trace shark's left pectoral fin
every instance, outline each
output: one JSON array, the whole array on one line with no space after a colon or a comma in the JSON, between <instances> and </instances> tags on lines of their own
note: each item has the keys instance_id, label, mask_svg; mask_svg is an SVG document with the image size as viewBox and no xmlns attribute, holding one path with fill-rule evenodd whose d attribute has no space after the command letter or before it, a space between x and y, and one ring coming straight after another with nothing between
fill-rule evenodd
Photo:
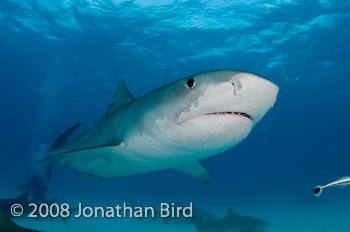
<instances>
[{"instance_id":1,"label":"shark's left pectoral fin","mask_svg":"<svg viewBox=\"0 0 350 232\"><path fill-rule=\"evenodd\" d=\"M111 157L116 155L115 150L117 146L111 145L104 146L98 146L85 148L69 151L63 152L46 157L38 162L47 161L51 163L57 160L59 164L58 168L60 169L72 166L72 163L84 163L85 165L89 165L96 162L101 162L106 165L110 165L113 161ZM92 177L101 181L105 179L102 177L84 170L79 171L86 176Z\"/></svg>"},{"instance_id":2,"label":"shark's left pectoral fin","mask_svg":"<svg viewBox=\"0 0 350 232\"><path fill-rule=\"evenodd\" d=\"M49 161L51 162L57 160L55 161L60 161L60 165L59 166L60 168L64 168L70 166L70 161L75 159L79 159L87 161L93 161L99 159L103 159L106 163L110 163L112 162L110 156L109 158L109 154L114 154L114 149L118 146L116 145L105 145L103 146L98 146L79 149L68 151L63 152L48 156L38 161L38 162Z\"/></svg>"},{"instance_id":3,"label":"shark's left pectoral fin","mask_svg":"<svg viewBox=\"0 0 350 232\"><path fill-rule=\"evenodd\" d=\"M187 163L172 169L179 171L194 177L200 180L205 183L209 184L210 182L210 177L207 171L200 161L196 161L188 163Z\"/></svg>"}]
</instances>

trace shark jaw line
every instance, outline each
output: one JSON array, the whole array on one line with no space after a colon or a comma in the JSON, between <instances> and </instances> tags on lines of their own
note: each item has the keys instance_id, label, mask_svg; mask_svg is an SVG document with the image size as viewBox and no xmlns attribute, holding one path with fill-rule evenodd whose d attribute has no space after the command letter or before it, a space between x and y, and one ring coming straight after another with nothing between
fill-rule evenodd
<instances>
[{"instance_id":1,"label":"shark jaw line","mask_svg":"<svg viewBox=\"0 0 350 232\"><path fill-rule=\"evenodd\" d=\"M206 115L228 115L233 114L245 117L253 121L252 117L249 114L241 112L216 112L212 113L204 114Z\"/></svg>"},{"instance_id":2,"label":"shark jaw line","mask_svg":"<svg viewBox=\"0 0 350 232\"><path fill-rule=\"evenodd\" d=\"M253 119L249 114L241 112L232 112L227 111L223 112L216 112L208 113L191 117L182 121L183 122L179 122L175 123L178 125L182 125L182 124L191 120L193 120L200 117L213 116L232 116L236 117L237 116L246 118L250 120L251 121L253 121Z\"/></svg>"}]
</instances>

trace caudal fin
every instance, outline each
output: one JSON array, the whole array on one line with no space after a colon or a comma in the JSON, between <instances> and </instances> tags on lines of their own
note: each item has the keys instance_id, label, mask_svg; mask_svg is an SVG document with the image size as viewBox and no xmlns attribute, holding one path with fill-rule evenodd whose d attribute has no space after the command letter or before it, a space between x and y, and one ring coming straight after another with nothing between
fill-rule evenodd
<instances>
[{"instance_id":1,"label":"caudal fin","mask_svg":"<svg viewBox=\"0 0 350 232\"><path fill-rule=\"evenodd\" d=\"M51 150L53 150L57 149L67 143L67 140L72 133L82 124L80 123L73 125L72 127L67 130L54 141L52 145ZM46 168L46 173L45 171L46 176L46 180L49 181L51 180L52 170L53 163L50 161ZM44 160L47 160L48 157L46 157L36 162L39 163Z\"/></svg>"},{"instance_id":2,"label":"caudal fin","mask_svg":"<svg viewBox=\"0 0 350 232\"><path fill-rule=\"evenodd\" d=\"M321 194L323 190L322 186L316 186L314 190L314 194L315 196L320 197Z\"/></svg>"}]
</instances>

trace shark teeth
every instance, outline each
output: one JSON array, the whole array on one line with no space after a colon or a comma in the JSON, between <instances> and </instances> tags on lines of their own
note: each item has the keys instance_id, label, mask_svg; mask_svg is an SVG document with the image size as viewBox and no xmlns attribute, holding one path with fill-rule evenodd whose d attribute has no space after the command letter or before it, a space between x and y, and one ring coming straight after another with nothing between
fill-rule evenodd
<instances>
[{"instance_id":1,"label":"shark teeth","mask_svg":"<svg viewBox=\"0 0 350 232\"><path fill-rule=\"evenodd\" d=\"M252 120L252 117L249 115L245 113L239 112L212 112L214 113L209 113L205 115L223 115L234 114L248 118L251 120Z\"/></svg>"}]
</instances>

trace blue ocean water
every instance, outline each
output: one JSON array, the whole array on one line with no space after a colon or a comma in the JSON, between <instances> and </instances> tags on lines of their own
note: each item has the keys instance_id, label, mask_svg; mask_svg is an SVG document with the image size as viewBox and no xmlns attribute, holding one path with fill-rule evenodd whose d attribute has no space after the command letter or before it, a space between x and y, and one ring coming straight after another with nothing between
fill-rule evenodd
<instances>
[{"instance_id":1,"label":"blue ocean water","mask_svg":"<svg viewBox=\"0 0 350 232\"><path fill-rule=\"evenodd\" d=\"M276 104L243 142L228 151L202 161L212 177L211 184L204 184L186 175L169 170L134 176L107 179L103 182L82 176L78 171L70 169L54 170L48 186L48 196L65 202L84 202L95 205L128 202L132 204L157 204L161 202L180 202L184 204L191 202L197 207L222 217L230 207L239 214L261 218L271 224L265 231L350 231L350 189L331 189L319 198L313 197L313 188L350 174L349 162L350 72L350 1L339 0L271 1L240 0L228 1L217 0L207 1L140 0L134 1L100 0L0 0L0 79L1 125L0 198L16 197L20 192L19 187L34 175L43 175L45 166L35 163L46 154L57 136L77 122L83 123L78 133L90 127L104 115L120 80L125 80L132 94L137 97L162 86L166 77L171 81L203 71L221 69L243 70L256 73L276 83L280 88ZM20 218L16 222L29 228L47 231L156 231L197 231L192 225L167 225L151 222L142 222L140 227L134 222L114 225L112 221L92 221L28 220Z\"/></svg>"}]
</instances>

